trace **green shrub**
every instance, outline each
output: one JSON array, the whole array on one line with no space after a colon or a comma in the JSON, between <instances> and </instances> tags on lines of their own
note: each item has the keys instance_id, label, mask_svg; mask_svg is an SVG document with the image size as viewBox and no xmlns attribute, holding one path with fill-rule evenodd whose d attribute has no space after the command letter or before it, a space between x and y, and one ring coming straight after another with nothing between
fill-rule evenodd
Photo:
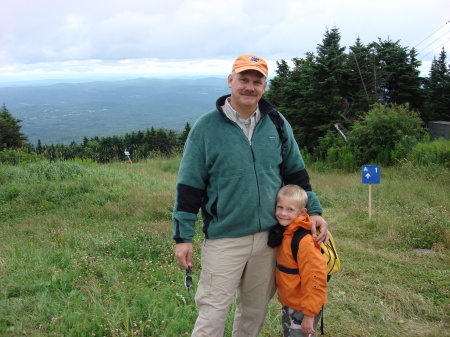
<instances>
[{"instance_id":1,"label":"green shrub","mask_svg":"<svg viewBox=\"0 0 450 337\"><path fill-rule=\"evenodd\" d=\"M422 165L429 165L440 164L450 168L450 141L442 138L434 141L418 143L417 145L412 148L411 155L411 160L416 163Z\"/></svg>"},{"instance_id":2,"label":"green shrub","mask_svg":"<svg viewBox=\"0 0 450 337\"><path fill-rule=\"evenodd\" d=\"M389 107L379 104L375 104L368 113L364 115L362 120L356 122L350 131L346 132L347 140L343 139L341 135L331 131L319 140L319 144L314 150L315 167L322 167L326 169L339 169L349 172L358 168L362 165L374 163L381 165L388 166L401 162L408 157L412 150L419 142L424 140L427 136L422 120L417 112L410 110L408 105L394 105ZM317 161L323 161L320 165ZM434 151L433 155L438 156Z\"/></svg>"},{"instance_id":3,"label":"green shrub","mask_svg":"<svg viewBox=\"0 0 450 337\"><path fill-rule=\"evenodd\" d=\"M15 165L18 165L24 163L31 163L47 161L42 155L34 153L30 153L25 149L6 149L0 152L0 163Z\"/></svg>"},{"instance_id":4,"label":"green shrub","mask_svg":"<svg viewBox=\"0 0 450 337\"><path fill-rule=\"evenodd\" d=\"M347 172L351 172L356 168L355 163L355 157L350 147L348 146L344 146L340 147L333 147L328 150L326 160L328 168L337 168L342 169Z\"/></svg>"},{"instance_id":5,"label":"green shrub","mask_svg":"<svg viewBox=\"0 0 450 337\"><path fill-rule=\"evenodd\" d=\"M367 164L374 162L381 165L389 165L393 164L397 161L405 158L406 154L410 152L411 148L425 137L426 133L422 125L423 124L418 112L410 110L409 105L393 105L389 107L379 104L374 104L372 108L364 117L361 121L357 121L349 133L349 139L358 165Z\"/></svg>"}]
</instances>

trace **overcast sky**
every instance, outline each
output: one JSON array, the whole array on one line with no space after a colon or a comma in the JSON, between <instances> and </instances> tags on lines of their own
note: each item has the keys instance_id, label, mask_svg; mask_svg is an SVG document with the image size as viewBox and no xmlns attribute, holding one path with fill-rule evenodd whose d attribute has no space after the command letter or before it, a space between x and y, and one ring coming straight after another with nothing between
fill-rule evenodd
<instances>
[{"instance_id":1,"label":"overcast sky","mask_svg":"<svg viewBox=\"0 0 450 337\"><path fill-rule=\"evenodd\" d=\"M401 45L409 48L416 47L420 58L424 63L422 71L428 74L431 61L445 47L450 62L450 0L444 0L269 0L38 0L2 0L0 15L0 81L24 79L73 77L77 75L130 73L145 76L156 74L228 74L233 61L239 54L252 53L267 59L273 75L276 60L303 57L306 52L315 52L327 28L338 27L341 34L341 45L349 48L359 36L364 44L383 39L400 40Z\"/></svg>"}]
</instances>

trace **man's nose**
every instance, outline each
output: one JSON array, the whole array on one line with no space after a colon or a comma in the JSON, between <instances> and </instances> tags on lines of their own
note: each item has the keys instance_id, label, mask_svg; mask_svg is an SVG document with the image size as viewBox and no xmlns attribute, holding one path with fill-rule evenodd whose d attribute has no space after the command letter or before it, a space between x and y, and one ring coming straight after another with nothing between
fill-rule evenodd
<instances>
[{"instance_id":1,"label":"man's nose","mask_svg":"<svg viewBox=\"0 0 450 337\"><path fill-rule=\"evenodd\" d=\"M254 89L254 84L249 82L250 83L246 83L246 87L244 88L248 91L252 91L253 93Z\"/></svg>"}]
</instances>

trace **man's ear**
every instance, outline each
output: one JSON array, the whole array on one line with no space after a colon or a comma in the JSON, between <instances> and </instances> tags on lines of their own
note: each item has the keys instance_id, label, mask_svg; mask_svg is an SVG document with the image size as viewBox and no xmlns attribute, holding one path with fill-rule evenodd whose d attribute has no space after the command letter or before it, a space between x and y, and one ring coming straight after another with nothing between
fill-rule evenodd
<instances>
[{"instance_id":1,"label":"man's ear","mask_svg":"<svg viewBox=\"0 0 450 337\"><path fill-rule=\"evenodd\" d=\"M228 87L231 88L231 85L233 78L232 74L229 74L228 77Z\"/></svg>"}]
</instances>

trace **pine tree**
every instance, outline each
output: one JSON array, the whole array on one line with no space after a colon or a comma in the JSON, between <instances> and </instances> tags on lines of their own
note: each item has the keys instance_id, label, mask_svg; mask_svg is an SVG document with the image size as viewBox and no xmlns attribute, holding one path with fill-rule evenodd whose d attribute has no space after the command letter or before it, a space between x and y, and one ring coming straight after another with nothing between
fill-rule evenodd
<instances>
[{"instance_id":1,"label":"pine tree","mask_svg":"<svg viewBox=\"0 0 450 337\"><path fill-rule=\"evenodd\" d=\"M303 80L306 89L302 105L299 112L302 122L297 125L299 129L301 145L311 148L317 145L320 137L324 137L328 130L332 129L334 124L342 120L341 114L346 108L346 98L348 95L346 79L348 76L348 70L346 62L348 56L344 53L345 47L340 47L340 34L338 28L327 29L322 43L317 46L317 55L312 65L312 71Z\"/></svg>"},{"instance_id":2,"label":"pine tree","mask_svg":"<svg viewBox=\"0 0 450 337\"><path fill-rule=\"evenodd\" d=\"M43 151L43 149L42 144L40 139L38 139L37 144L37 146L35 150L37 154L41 154Z\"/></svg>"},{"instance_id":3,"label":"pine tree","mask_svg":"<svg viewBox=\"0 0 450 337\"><path fill-rule=\"evenodd\" d=\"M375 84L380 81L377 77L377 67L374 56L373 51L370 46L364 45L358 38L353 46L351 46L347 62L349 69L348 77L349 97L348 96L350 106L344 117L351 120L365 113L369 110L371 105L378 101L379 94L379 90Z\"/></svg>"},{"instance_id":4,"label":"pine tree","mask_svg":"<svg viewBox=\"0 0 450 337\"><path fill-rule=\"evenodd\" d=\"M278 107L282 106L285 101L285 94L284 94L286 86L289 81L289 77L291 72L288 64L283 58L280 62L278 61L276 62L277 68L275 71L277 75L270 81L270 88L267 92L265 96L274 106Z\"/></svg>"},{"instance_id":5,"label":"pine tree","mask_svg":"<svg viewBox=\"0 0 450 337\"><path fill-rule=\"evenodd\" d=\"M380 100L386 104L402 104L409 103L413 109L420 109L422 104L421 85L420 71L418 69L422 63L416 58L417 54L416 49L409 50L408 48L400 46L400 41L393 41L389 39L384 41L380 39L370 45L374 51L377 64L377 72L381 78L376 85L380 90L381 95Z\"/></svg>"},{"instance_id":6,"label":"pine tree","mask_svg":"<svg viewBox=\"0 0 450 337\"><path fill-rule=\"evenodd\" d=\"M183 131L180 135L178 139L178 143L180 147L183 147L186 141L188 136L191 129L191 127L189 123L187 122Z\"/></svg>"},{"instance_id":7,"label":"pine tree","mask_svg":"<svg viewBox=\"0 0 450 337\"><path fill-rule=\"evenodd\" d=\"M23 121L13 117L4 104L0 113L0 151L5 149L12 148L18 148L23 147L28 139L24 134L20 132L21 127L20 123Z\"/></svg>"},{"instance_id":8,"label":"pine tree","mask_svg":"<svg viewBox=\"0 0 450 337\"><path fill-rule=\"evenodd\" d=\"M446 53L443 47L438 59L434 58L429 74L429 77L426 82L425 87L427 94L426 104L423 110L422 119L427 122L432 121L450 121L450 66L446 61Z\"/></svg>"}]
</instances>

